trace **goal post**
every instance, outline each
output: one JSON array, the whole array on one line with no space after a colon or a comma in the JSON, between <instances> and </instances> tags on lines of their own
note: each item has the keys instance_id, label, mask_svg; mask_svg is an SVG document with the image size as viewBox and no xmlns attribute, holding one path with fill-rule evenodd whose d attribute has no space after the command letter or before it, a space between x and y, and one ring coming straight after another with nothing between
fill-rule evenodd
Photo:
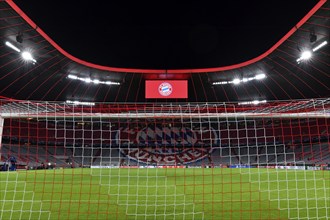
<instances>
[{"instance_id":1,"label":"goal post","mask_svg":"<svg viewBox=\"0 0 330 220\"><path fill-rule=\"evenodd\" d=\"M3 129L4 124L4 120L1 116L0 119L0 163L2 160L1 149L2 143Z\"/></svg>"},{"instance_id":2,"label":"goal post","mask_svg":"<svg viewBox=\"0 0 330 220\"><path fill-rule=\"evenodd\" d=\"M281 101L262 103L78 103L0 100L0 167L16 165L16 170L4 169L0 172L0 219L330 219L330 135L330 99L314 99L310 100Z\"/></svg>"}]
</instances>

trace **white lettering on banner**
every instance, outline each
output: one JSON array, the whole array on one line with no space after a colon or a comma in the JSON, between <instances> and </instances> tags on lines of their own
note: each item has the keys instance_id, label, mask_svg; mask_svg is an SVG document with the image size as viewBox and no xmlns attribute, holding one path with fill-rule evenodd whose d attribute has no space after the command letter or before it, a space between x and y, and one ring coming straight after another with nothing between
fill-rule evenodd
<instances>
[{"instance_id":1,"label":"white lettering on banner","mask_svg":"<svg viewBox=\"0 0 330 220\"><path fill-rule=\"evenodd\" d=\"M174 162L175 161L175 157L173 156L166 156L163 158L164 162L165 162L170 164Z\"/></svg>"},{"instance_id":2,"label":"white lettering on banner","mask_svg":"<svg viewBox=\"0 0 330 220\"><path fill-rule=\"evenodd\" d=\"M186 153L184 154L183 154L181 158L182 158L183 162L185 159L189 161L193 159ZM189 151L188 150L188 152L189 152Z\"/></svg>"},{"instance_id":3,"label":"white lettering on banner","mask_svg":"<svg viewBox=\"0 0 330 220\"><path fill-rule=\"evenodd\" d=\"M149 156L147 152L139 151L136 153L136 158L143 160L144 159L148 157Z\"/></svg>"},{"instance_id":4,"label":"white lettering on banner","mask_svg":"<svg viewBox=\"0 0 330 220\"><path fill-rule=\"evenodd\" d=\"M162 156L158 155L153 155L153 161L155 161L158 165L162 160Z\"/></svg>"},{"instance_id":5,"label":"white lettering on banner","mask_svg":"<svg viewBox=\"0 0 330 220\"><path fill-rule=\"evenodd\" d=\"M217 144L219 141L217 132L212 128L203 127L194 129L189 128L175 127L157 127L146 127L136 130L136 129L120 127L117 131L116 138L118 144L121 142L126 142L128 141L132 143L141 144L169 145L191 145L209 143Z\"/></svg>"},{"instance_id":6,"label":"white lettering on banner","mask_svg":"<svg viewBox=\"0 0 330 220\"><path fill-rule=\"evenodd\" d=\"M197 151L199 152L195 151L191 151L190 149L189 153L190 153L195 157L200 157L201 156L201 152Z\"/></svg>"},{"instance_id":7,"label":"white lettering on banner","mask_svg":"<svg viewBox=\"0 0 330 220\"><path fill-rule=\"evenodd\" d=\"M144 148L124 149L120 152L125 155L129 158L136 161L149 164L164 165L186 164L197 161L209 156L212 152L212 148L208 147L209 148L190 148L186 149L174 148Z\"/></svg>"}]
</instances>

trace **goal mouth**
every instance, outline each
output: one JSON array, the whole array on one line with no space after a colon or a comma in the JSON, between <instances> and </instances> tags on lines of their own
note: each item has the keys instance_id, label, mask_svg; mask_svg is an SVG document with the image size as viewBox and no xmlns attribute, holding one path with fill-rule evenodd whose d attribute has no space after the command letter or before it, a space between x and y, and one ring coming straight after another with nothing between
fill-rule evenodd
<instances>
[{"instance_id":1,"label":"goal mouth","mask_svg":"<svg viewBox=\"0 0 330 220\"><path fill-rule=\"evenodd\" d=\"M69 104L61 102L17 101L2 100L0 106L0 219L18 219L28 215L28 219L194 219L327 219L330 212L330 204L328 199L330 194L330 134L330 99L314 99L312 100L280 101L256 104L220 103L98 103L89 106Z\"/></svg>"}]
</instances>

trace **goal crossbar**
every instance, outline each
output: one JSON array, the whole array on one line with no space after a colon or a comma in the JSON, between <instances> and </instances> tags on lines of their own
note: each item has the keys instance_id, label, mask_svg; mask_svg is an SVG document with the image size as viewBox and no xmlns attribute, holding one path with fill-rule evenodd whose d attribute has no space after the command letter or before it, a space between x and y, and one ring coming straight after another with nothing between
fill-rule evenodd
<instances>
[{"instance_id":1,"label":"goal crossbar","mask_svg":"<svg viewBox=\"0 0 330 220\"><path fill-rule=\"evenodd\" d=\"M182 119L191 118L330 118L330 98L327 99L287 101L263 103L259 105L250 104L246 106L239 103L187 103L183 104L141 103L97 103L93 106L71 105L61 102L14 101L0 100L0 117L5 118L115 118L122 119L131 118L129 119L168 118Z\"/></svg>"}]
</instances>

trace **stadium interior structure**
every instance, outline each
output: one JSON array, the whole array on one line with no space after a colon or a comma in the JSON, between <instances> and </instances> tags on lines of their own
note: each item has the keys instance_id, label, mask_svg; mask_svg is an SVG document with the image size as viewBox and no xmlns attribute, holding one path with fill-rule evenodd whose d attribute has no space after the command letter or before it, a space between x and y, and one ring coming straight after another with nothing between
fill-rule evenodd
<instances>
[{"instance_id":1,"label":"stadium interior structure","mask_svg":"<svg viewBox=\"0 0 330 220\"><path fill-rule=\"evenodd\" d=\"M329 56L330 2L321 0L280 41L263 54L249 61L222 67L161 70L120 68L103 66L84 61L68 53L57 44L11 0L0 1L0 85L0 164L4 172L0 172L0 219L275 219L330 219L330 129ZM145 99L144 80L187 80L189 97L183 99ZM14 162L16 172L7 172ZM16 162L12 161L8 157L14 157ZM24 54L28 50L32 54Z\"/></svg>"}]
</instances>

